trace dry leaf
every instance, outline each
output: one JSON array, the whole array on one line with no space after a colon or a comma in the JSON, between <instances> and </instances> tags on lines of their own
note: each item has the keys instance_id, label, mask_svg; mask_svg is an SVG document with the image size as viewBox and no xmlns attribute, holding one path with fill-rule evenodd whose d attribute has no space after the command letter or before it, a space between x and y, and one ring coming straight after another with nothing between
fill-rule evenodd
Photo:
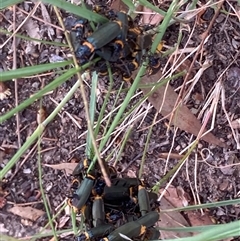
<instances>
[{"instance_id":1,"label":"dry leaf","mask_svg":"<svg viewBox=\"0 0 240 241\"><path fill-rule=\"evenodd\" d=\"M40 124L45 120L47 116L45 108L41 108L38 110L37 117L37 123Z\"/></svg>"},{"instance_id":2,"label":"dry leaf","mask_svg":"<svg viewBox=\"0 0 240 241\"><path fill-rule=\"evenodd\" d=\"M7 97L11 95L10 89L8 88L7 87L5 83L1 81L0 82L0 100L6 99Z\"/></svg>"},{"instance_id":3,"label":"dry leaf","mask_svg":"<svg viewBox=\"0 0 240 241\"><path fill-rule=\"evenodd\" d=\"M48 241L55 241L56 240L55 237L53 237Z\"/></svg>"},{"instance_id":4,"label":"dry leaf","mask_svg":"<svg viewBox=\"0 0 240 241\"><path fill-rule=\"evenodd\" d=\"M143 23L146 25L159 25L159 24L163 19L164 17L159 14L158 14L152 10L145 7L143 7Z\"/></svg>"},{"instance_id":5,"label":"dry leaf","mask_svg":"<svg viewBox=\"0 0 240 241\"><path fill-rule=\"evenodd\" d=\"M128 10L127 6L122 2L124 1L118 0L114 0L116 1L112 1L111 6L112 9L118 11L123 11L127 12Z\"/></svg>"},{"instance_id":6,"label":"dry leaf","mask_svg":"<svg viewBox=\"0 0 240 241\"><path fill-rule=\"evenodd\" d=\"M33 222L27 219L21 219L21 224L22 224L29 227L32 226L33 226Z\"/></svg>"},{"instance_id":7,"label":"dry leaf","mask_svg":"<svg viewBox=\"0 0 240 241\"><path fill-rule=\"evenodd\" d=\"M187 214L189 221L192 226L203 226L212 225L214 224L209 216L207 212L203 215L202 216L201 212L197 211L189 211L191 212L187 212Z\"/></svg>"},{"instance_id":8,"label":"dry leaf","mask_svg":"<svg viewBox=\"0 0 240 241\"><path fill-rule=\"evenodd\" d=\"M1 209L6 205L7 201L5 198L6 197L0 197L0 209Z\"/></svg>"},{"instance_id":9,"label":"dry leaf","mask_svg":"<svg viewBox=\"0 0 240 241\"><path fill-rule=\"evenodd\" d=\"M39 31L39 26L36 22L31 19L28 19L24 25L24 27L28 34L31 38L41 39L41 37L39 33L40 29ZM33 41L31 42L35 45L40 44L40 42L38 41Z\"/></svg>"},{"instance_id":10,"label":"dry leaf","mask_svg":"<svg viewBox=\"0 0 240 241\"><path fill-rule=\"evenodd\" d=\"M9 232L9 230L4 228L4 224L2 223L0 223L0 233L5 233Z\"/></svg>"},{"instance_id":11,"label":"dry leaf","mask_svg":"<svg viewBox=\"0 0 240 241\"><path fill-rule=\"evenodd\" d=\"M58 164L54 164L56 165L48 164L43 164L46 166L54 169L61 170L65 170L67 174L72 174L73 171L78 164L79 163L62 163Z\"/></svg>"},{"instance_id":12,"label":"dry leaf","mask_svg":"<svg viewBox=\"0 0 240 241\"><path fill-rule=\"evenodd\" d=\"M130 169L128 169L127 174L127 176L133 178L137 178L136 173L136 172Z\"/></svg>"},{"instance_id":13,"label":"dry leaf","mask_svg":"<svg viewBox=\"0 0 240 241\"><path fill-rule=\"evenodd\" d=\"M162 115L169 119L174 108L176 100L177 100L178 96L171 86L166 87L166 84L160 87L153 93L147 98L155 108L160 111ZM200 122L185 105L180 105L178 109L174 112L173 124L183 130L197 136L202 126ZM221 147L227 146L223 143L212 134L210 132L201 138L205 141L212 144L217 145ZM148 76L144 76L141 81L141 84L153 84L157 82L161 77L161 73L159 72L154 75ZM151 89L146 88L142 88L144 95L147 95ZM160 110L161 105L162 109Z\"/></svg>"},{"instance_id":14,"label":"dry leaf","mask_svg":"<svg viewBox=\"0 0 240 241\"><path fill-rule=\"evenodd\" d=\"M18 207L17 205L9 209L9 211L16 215L17 215L25 219L29 219L30 220L35 221L41 216L46 213L41 210L36 209L28 206L27 207L19 206Z\"/></svg>"},{"instance_id":15,"label":"dry leaf","mask_svg":"<svg viewBox=\"0 0 240 241\"><path fill-rule=\"evenodd\" d=\"M44 4L42 3L41 3L40 7L41 5L42 14L44 21L51 23L51 18ZM48 35L51 40L52 40L52 36L55 34L54 31L54 30L51 26L47 25Z\"/></svg>"},{"instance_id":16,"label":"dry leaf","mask_svg":"<svg viewBox=\"0 0 240 241\"><path fill-rule=\"evenodd\" d=\"M240 129L240 119L237 119L231 122L232 128L236 129Z\"/></svg>"},{"instance_id":17,"label":"dry leaf","mask_svg":"<svg viewBox=\"0 0 240 241\"><path fill-rule=\"evenodd\" d=\"M179 213L181 212L174 211L173 212L161 213L161 220L155 225L158 227L170 228L175 227L188 227L189 225L185 218ZM175 238L188 237L192 236L192 233L190 232L181 232L167 231L161 230L161 239L168 239ZM164 197L163 197L160 202L160 206L161 210L171 209L176 208Z\"/></svg>"},{"instance_id":18,"label":"dry leaf","mask_svg":"<svg viewBox=\"0 0 240 241\"><path fill-rule=\"evenodd\" d=\"M63 228L70 218L70 216L68 215L64 215L62 218L61 216L58 226L59 229Z\"/></svg>"},{"instance_id":19,"label":"dry leaf","mask_svg":"<svg viewBox=\"0 0 240 241\"><path fill-rule=\"evenodd\" d=\"M189 199L187 195L181 187L177 187L177 188L173 186L169 186L167 190L164 194L164 196L168 202L169 202L176 208L184 207L188 205ZM166 189L161 189L160 192L162 192Z\"/></svg>"},{"instance_id":20,"label":"dry leaf","mask_svg":"<svg viewBox=\"0 0 240 241\"><path fill-rule=\"evenodd\" d=\"M190 65L191 65L191 61L189 59L185 59L186 57L187 56L183 53L180 54L182 55L176 55L177 59L173 58L175 57L170 58L170 63L175 66L178 66L177 71L181 72L186 71L188 70ZM189 73L189 79L192 79L194 77L195 73L193 73L193 71Z\"/></svg>"}]
</instances>

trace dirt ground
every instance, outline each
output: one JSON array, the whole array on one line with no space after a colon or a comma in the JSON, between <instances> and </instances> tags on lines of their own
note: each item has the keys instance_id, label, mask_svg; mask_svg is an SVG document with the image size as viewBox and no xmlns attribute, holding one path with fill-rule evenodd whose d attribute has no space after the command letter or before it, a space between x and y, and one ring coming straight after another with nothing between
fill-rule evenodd
<instances>
[{"instance_id":1,"label":"dirt ground","mask_svg":"<svg viewBox=\"0 0 240 241\"><path fill-rule=\"evenodd\" d=\"M221 11L214 22L204 47L204 51L199 56L194 65L196 71L200 68L205 59L211 59L212 63L210 67L205 70L196 84L186 105L196 116L201 112L207 97L218 82L222 91L217 105L214 126L212 133L219 139L225 143L227 147L221 147L202 141L172 182L173 186L182 188L189 196L189 205L194 203L193 193L198 193L200 203L205 203L240 198L240 169L239 162L240 154L237 145L239 141L239 131L240 105L240 68L239 53L240 41L239 6L235 0L230 3L224 3ZM85 118L85 111L80 92L77 91L58 116L47 127L42 137L41 145L42 175L42 183L52 214L56 213L56 209L66 198L69 188L71 179L64 169L59 171L44 164L68 163L74 157L81 158L85 156L85 149L87 124ZM0 232L10 236L19 238L31 236L38 232L48 221L46 213L35 221L30 221L9 211L16 204L29 204L34 209L45 210L39 194L38 165L36 146L32 146L20 159L17 165L6 174L3 193L7 190L6 203L0 210ZM192 137L185 131L169 126L166 119L154 125L143 173L144 177L151 187L179 162L179 153L188 146ZM38 101L19 113L19 128L15 116L0 124L0 165L2 169L19 148L38 126L36 118L39 105ZM134 172L138 171L145 145L149 127L152 123L156 110L152 107L143 121L139 120L135 122L126 147L121 156L121 162L117 164L118 171L123 170L126 176L128 168ZM46 76L18 79L16 88L15 82L8 80L7 85L12 94L7 98L0 101L1 116L16 106L16 101L20 103L57 76L53 73ZM17 64L16 68L49 62L49 56L64 57L66 49L58 47L50 47L46 45L31 45L28 41L18 39L16 44L18 49ZM180 47L187 45L189 48L198 46L201 41L201 36L208 28L214 13L210 8L209 12L190 20L183 31L183 37ZM43 98L42 103L49 114L75 83L76 76ZM240 207L237 205L211 209L209 215L218 223L224 223L240 219ZM13 44L12 39L0 50L0 71L6 71L13 68L12 48ZM45 40L63 41L64 35L60 30L52 28L54 32L51 40L48 33L49 29L43 23L34 18L31 23L38 27ZM177 41L179 24L175 24L169 27L164 37L166 46L173 46ZM0 14L1 27L10 30L13 19L13 9L5 9ZM99 79L98 87L99 93L97 107L97 112L102 106L108 87L108 79ZM18 5L16 9L18 23L25 18L24 12L19 10L29 11L33 6L26 2ZM170 82L173 88L179 87L183 82L183 77ZM233 123L237 141L235 139L226 117L226 112ZM112 94L106 109L110 112L116 97ZM0 33L0 44L4 44L8 37L6 34ZM107 156L118 144L118 138L112 146L103 156ZM122 84L117 76L113 89L117 89ZM58 26L57 17L52 13L51 23ZM71 220L67 219L63 228L71 228ZM41 18L41 7L34 14ZM136 98L129 104L129 109L137 102ZM60 222L61 218L65 215L64 210L55 224ZM166 155L171 151L170 159L166 163ZM86 86L86 94L89 98L90 88ZM26 34L26 29L20 29L19 33ZM126 97L122 92L119 102ZM46 5L48 13L52 11L50 7ZM189 36L193 28L194 30L189 42ZM168 58L164 58L162 66L166 63ZM142 106L147 109L148 101ZM164 117L159 113L158 120ZM77 121L78 125L73 121L72 117ZM14 92L17 91L18 101ZM62 13L65 17L70 14ZM1 204L5 201L0 198Z\"/></svg>"}]
</instances>

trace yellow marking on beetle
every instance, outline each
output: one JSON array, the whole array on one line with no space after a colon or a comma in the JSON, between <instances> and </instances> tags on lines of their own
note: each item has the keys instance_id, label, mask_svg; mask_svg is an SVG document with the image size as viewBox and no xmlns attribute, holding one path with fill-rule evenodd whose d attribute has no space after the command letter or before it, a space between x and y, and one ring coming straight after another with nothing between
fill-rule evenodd
<instances>
[{"instance_id":1,"label":"yellow marking on beetle","mask_svg":"<svg viewBox=\"0 0 240 241\"><path fill-rule=\"evenodd\" d=\"M158 45L156 49L156 52L154 53L160 53L162 50L163 46L165 43L164 39L163 41L161 41ZM154 42L155 37L154 35L153 40Z\"/></svg>"},{"instance_id":2,"label":"yellow marking on beetle","mask_svg":"<svg viewBox=\"0 0 240 241\"><path fill-rule=\"evenodd\" d=\"M84 205L81 210L82 214L83 213L86 211L87 205Z\"/></svg>"},{"instance_id":3,"label":"yellow marking on beetle","mask_svg":"<svg viewBox=\"0 0 240 241\"><path fill-rule=\"evenodd\" d=\"M95 50L93 45L90 43L86 41L83 43L83 45L88 47L90 49L91 53Z\"/></svg>"},{"instance_id":4,"label":"yellow marking on beetle","mask_svg":"<svg viewBox=\"0 0 240 241\"><path fill-rule=\"evenodd\" d=\"M93 180L95 180L95 177L89 174L87 174L87 178L88 177Z\"/></svg>"},{"instance_id":5,"label":"yellow marking on beetle","mask_svg":"<svg viewBox=\"0 0 240 241\"><path fill-rule=\"evenodd\" d=\"M158 60L157 65L151 66L156 69L160 67L160 60L159 62Z\"/></svg>"},{"instance_id":6,"label":"yellow marking on beetle","mask_svg":"<svg viewBox=\"0 0 240 241\"><path fill-rule=\"evenodd\" d=\"M106 76L108 73L108 71L104 72L99 71L98 74L101 76Z\"/></svg>"},{"instance_id":7,"label":"yellow marking on beetle","mask_svg":"<svg viewBox=\"0 0 240 241\"><path fill-rule=\"evenodd\" d=\"M75 184L76 182L79 187L80 183L80 180L76 178L72 180L72 184L70 185L77 185Z\"/></svg>"},{"instance_id":8,"label":"yellow marking on beetle","mask_svg":"<svg viewBox=\"0 0 240 241\"><path fill-rule=\"evenodd\" d=\"M158 45L156 51L156 52L160 53L158 52L161 52L164 45L165 41L161 41Z\"/></svg>"},{"instance_id":9,"label":"yellow marking on beetle","mask_svg":"<svg viewBox=\"0 0 240 241\"><path fill-rule=\"evenodd\" d=\"M102 197L98 195L93 199L96 200L102 199Z\"/></svg>"},{"instance_id":10,"label":"yellow marking on beetle","mask_svg":"<svg viewBox=\"0 0 240 241\"><path fill-rule=\"evenodd\" d=\"M120 21L112 21L118 24L120 28L121 30L123 26L122 27L122 22Z\"/></svg>"},{"instance_id":11,"label":"yellow marking on beetle","mask_svg":"<svg viewBox=\"0 0 240 241\"><path fill-rule=\"evenodd\" d=\"M88 159L84 159L83 163L84 167L84 168L88 168Z\"/></svg>"},{"instance_id":12,"label":"yellow marking on beetle","mask_svg":"<svg viewBox=\"0 0 240 241\"><path fill-rule=\"evenodd\" d=\"M132 66L134 66L132 70L136 70L139 66L138 62L135 60L134 60L130 63L134 65Z\"/></svg>"},{"instance_id":13,"label":"yellow marking on beetle","mask_svg":"<svg viewBox=\"0 0 240 241\"><path fill-rule=\"evenodd\" d=\"M68 198L67 203L70 207L73 207L71 201L71 199L69 199Z\"/></svg>"},{"instance_id":14,"label":"yellow marking on beetle","mask_svg":"<svg viewBox=\"0 0 240 241\"><path fill-rule=\"evenodd\" d=\"M135 28L131 28L130 27L129 32L133 33L137 35L140 35L142 33L141 29L140 29L136 27Z\"/></svg>"},{"instance_id":15,"label":"yellow marking on beetle","mask_svg":"<svg viewBox=\"0 0 240 241\"><path fill-rule=\"evenodd\" d=\"M68 205L72 208L74 213L79 213L80 210L79 209L72 205L71 199L68 199L67 202Z\"/></svg>"},{"instance_id":16,"label":"yellow marking on beetle","mask_svg":"<svg viewBox=\"0 0 240 241\"><path fill-rule=\"evenodd\" d=\"M130 82L131 80L131 76L123 76L123 80L127 82Z\"/></svg>"},{"instance_id":17,"label":"yellow marking on beetle","mask_svg":"<svg viewBox=\"0 0 240 241\"><path fill-rule=\"evenodd\" d=\"M124 46L123 42L121 41L123 40L116 40L115 43L121 45L121 48L125 47Z\"/></svg>"},{"instance_id":18,"label":"yellow marking on beetle","mask_svg":"<svg viewBox=\"0 0 240 241\"><path fill-rule=\"evenodd\" d=\"M145 233L147 229L147 227L142 225L141 224L140 234L138 235L141 235Z\"/></svg>"},{"instance_id":19,"label":"yellow marking on beetle","mask_svg":"<svg viewBox=\"0 0 240 241\"><path fill-rule=\"evenodd\" d=\"M72 29L73 30L77 30L75 29L79 27L83 28L84 26L85 25L79 23L75 25Z\"/></svg>"}]
</instances>

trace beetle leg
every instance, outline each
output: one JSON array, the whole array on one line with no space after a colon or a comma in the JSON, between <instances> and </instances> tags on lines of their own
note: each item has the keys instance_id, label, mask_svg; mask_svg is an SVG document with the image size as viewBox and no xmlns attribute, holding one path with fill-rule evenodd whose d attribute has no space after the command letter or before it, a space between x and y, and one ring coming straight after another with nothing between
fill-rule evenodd
<instances>
[{"instance_id":1,"label":"beetle leg","mask_svg":"<svg viewBox=\"0 0 240 241\"><path fill-rule=\"evenodd\" d=\"M114 228L113 225L109 224L103 224L101 225L93 228L79 235L76 239L77 241L81 241L94 240L98 238L100 238L106 236L113 231Z\"/></svg>"},{"instance_id":2,"label":"beetle leg","mask_svg":"<svg viewBox=\"0 0 240 241\"><path fill-rule=\"evenodd\" d=\"M160 231L153 227L151 227L147 229L145 238L146 238L147 241L150 240L158 240L160 236Z\"/></svg>"}]
</instances>

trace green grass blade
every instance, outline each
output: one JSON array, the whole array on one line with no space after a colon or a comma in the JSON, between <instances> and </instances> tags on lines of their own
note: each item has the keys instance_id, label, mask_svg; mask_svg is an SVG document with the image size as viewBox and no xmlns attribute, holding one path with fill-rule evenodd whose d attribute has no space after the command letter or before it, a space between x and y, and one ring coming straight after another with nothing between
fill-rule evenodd
<instances>
[{"instance_id":1,"label":"green grass blade","mask_svg":"<svg viewBox=\"0 0 240 241\"><path fill-rule=\"evenodd\" d=\"M19 3L24 2L23 0L1 0L0 5L0 10L1 10L8 7L12 6Z\"/></svg>"},{"instance_id":2,"label":"green grass blade","mask_svg":"<svg viewBox=\"0 0 240 241\"><path fill-rule=\"evenodd\" d=\"M0 236L2 240L7 241L19 241L21 240L8 236L1 233L1 236Z\"/></svg>"},{"instance_id":3,"label":"green grass blade","mask_svg":"<svg viewBox=\"0 0 240 241\"><path fill-rule=\"evenodd\" d=\"M203 204L197 205L193 205L185 207L170 209L165 210L161 210L162 213L165 213L175 211L188 211L200 209L214 208L222 206L235 205L239 205L240 203L240 199L234 199L232 200L227 200L215 202Z\"/></svg>"},{"instance_id":4,"label":"green grass blade","mask_svg":"<svg viewBox=\"0 0 240 241\"><path fill-rule=\"evenodd\" d=\"M98 78L98 76L95 71L92 74L92 83L91 88L90 103L89 108L90 120L93 127L94 121L95 112L96 106L96 93ZM87 133L87 139L86 152L87 156L91 159L93 158L93 152L92 154L93 149L92 142L89 130Z\"/></svg>"},{"instance_id":5,"label":"green grass blade","mask_svg":"<svg viewBox=\"0 0 240 241\"><path fill-rule=\"evenodd\" d=\"M155 6L146 0L139 0L139 1L141 4L142 5L154 11L154 12L158 13L163 16L165 17L167 14L166 12Z\"/></svg>"},{"instance_id":6,"label":"green grass blade","mask_svg":"<svg viewBox=\"0 0 240 241\"><path fill-rule=\"evenodd\" d=\"M41 198L42 198L45 209L48 219L49 224L53 232L54 240L56 241L58 240L56 232L52 219L50 212L50 211L47 200L44 190L43 185L42 175L41 154L41 145L40 147L41 141L41 135L39 135L38 138L38 168L39 186L41 194Z\"/></svg>"},{"instance_id":7,"label":"green grass blade","mask_svg":"<svg viewBox=\"0 0 240 241\"><path fill-rule=\"evenodd\" d=\"M157 28L157 31L158 33L155 38L151 48L151 53L155 53L156 50L158 45L162 40L163 37L170 22L173 17L173 15L176 10L176 8L178 1L173 1L170 6L161 25Z\"/></svg>"},{"instance_id":8,"label":"green grass blade","mask_svg":"<svg viewBox=\"0 0 240 241\"><path fill-rule=\"evenodd\" d=\"M88 9L78 6L75 5L62 0L43 0L41 1L47 4L51 4L66 11L81 17L97 23L104 23L109 21L108 19L96 13L95 13Z\"/></svg>"},{"instance_id":9,"label":"green grass blade","mask_svg":"<svg viewBox=\"0 0 240 241\"><path fill-rule=\"evenodd\" d=\"M217 225L215 227L205 231L193 237L181 238L177 239L179 241L215 241L225 239L231 237L236 237L240 236L240 221L236 221L227 224L223 224ZM176 241L176 239L167 239L169 241Z\"/></svg>"},{"instance_id":10,"label":"green grass blade","mask_svg":"<svg viewBox=\"0 0 240 241\"><path fill-rule=\"evenodd\" d=\"M35 75L50 70L57 68L66 67L64 66L68 65L72 63L72 61L65 61L63 62L53 63L47 64L43 64L29 67L21 68L9 71L5 71L0 73L0 81L5 81L14 79L19 78L23 78L29 76Z\"/></svg>"}]
</instances>

